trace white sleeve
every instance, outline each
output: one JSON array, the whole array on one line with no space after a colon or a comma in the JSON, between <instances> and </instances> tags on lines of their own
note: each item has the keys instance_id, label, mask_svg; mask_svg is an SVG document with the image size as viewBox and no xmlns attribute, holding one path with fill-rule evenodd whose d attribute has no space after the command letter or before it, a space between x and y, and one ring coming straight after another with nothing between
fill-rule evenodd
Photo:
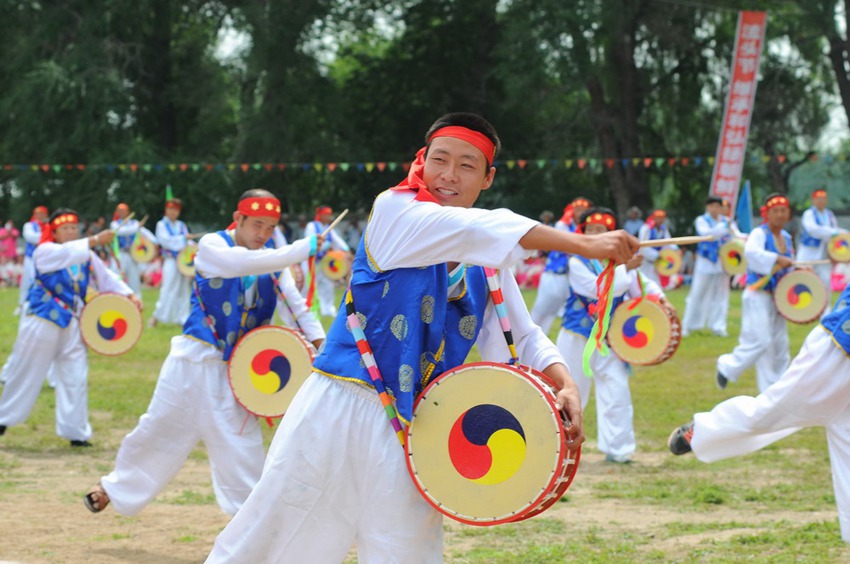
<instances>
[{"instance_id":1,"label":"white sleeve","mask_svg":"<svg viewBox=\"0 0 850 564\"><path fill-rule=\"evenodd\" d=\"M35 250L33 257L34 264L37 271L41 273L46 273L58 271L69 267L73 265L79 265L84 263L89 260L90 254L88 238L82 238L62 244L51 242L42 243Z\"/></svg>"},{"instance_id":2,"label":"white sleeve","mask_svg":"<svg viewBox=\"0 0 850 564\"><path fill-rule=\"evenodd\" d=\"M553 364L559 363L566 366L566 362L557 348L538 326L532 322L519 288L511 272L507 269L499 272L499 278L518 356L521 363L541 371ZM508 348L494 307L491 300L486 308L479 337L476 343L483 360L494 362L506 362L509 358Z\"/></svg>"},{"instance_id":3,"label":"white sleeve","mask_svg":"<svg viewBox=\"0 0 850 564\"><path fill-rule=\"evenodd\" d=\"M629 284L628 297L635 298L642 296L640 284L642 282L646 295L665 297L665 295L661 287L649 277L642 274L638 268L628 272Z\"/></svg>"},{"instance_id":4,"label":"white sleeve","mask_svg":"<svg viewBox=\"0 0 850 564\"><path fill-rule=\"evenodd\" d=\"M654 263L657 259L660 251L648 246L646 247L641 247L639 251L644 257L645 262ZM638 239L641 241L645 241L650 239L650 229L645 223L640 227Z\"/></svg>"},{"instance_id":5,"label":"white sleeve","mask_svg":"<svg viewBox=\"0 0 850 564\"><path fill-rule=\"evenodd\" d=\"M820 225L816 222L814 211L810 208L803 213L801 221L804 229L810 236L820 240L828 239L839 232L837 228L830 225Z\"/></svg>"},{"instance_id":6,"label":"white sleeve","mask_svg":"<svg viewBox=\"0 0 850 564\"><path fill-rule=\"evenodd\" d=\"M288 268L282 271L279 282L279 287L286 300L285 304L278 295L278 311L285 324L290 327L300 326L308 340L313 341L325 338L325 331L314 313L310 311L306 304L306 300L298 290ZM292 316L294 314L297 321L297 326Z\"/></svg>"},{"instance_id":7,"label":"white sleeve","mask_svg":"<svg viewBox=\"0 0 850 564\"><path fill-rule=\"evenodd\" d=\"M597 284L598 276L582 261L574 256L569 259L569 282L572 291L581 296L591 299L597 299ZM629 277L623 264L615 268L615 274L613 288L615 297L621 296L627 292L629 288Z\"/></svg>"},{"instance_id":8,"label":"white sleeve","mask_svg":"<svg viewBox=\"0 0 850 564\"><path fill-rule=\"evenodd\" d=\"M139 231L139 223L136 219L131 219L123 224L120 228L117 227L120 222L116 220L111 222L110 226L112 230L114 230L117 235L124 236L129 236L134 234Z\"/></svg>"},{"instance_id":9,"label":"white sleeve","mask_svg":"<svg viewBox=\"0 0 850 564\"><path fill-rule=\"evenodd\" d=\"M139 230L143 236L147 238L155 244L159 244L157 236L152 232L144 226L140 226Z\"/></svg>"},{"instance_id":10,"label":"white sleeve","mask_svg":"<svg viewBox=\"0 0 850 564\"><path fill-rule=\"evenodd\" d=\"M748 265L748 269L756 273L763 275L771 274L777 259L778 254L765 249L766 236L763 229L755 229L750 234L745 244L745 255Z\"/></svg>"},{"instance_id":11,"label":"white sleeve","mask_svg":"<svg viewBox=\"0 0 850 564\"><path fill-rule=\"evenodd\" d=\"M224 239L217 233L210 233L201 238L195 259L196 269L206 278L233 278L242 276L266 274L282 270L309 257L311 243L309 239L303 239L278 249L264 249L253 250L240 246L230 247Z\"/></svg>"},{"instance_id":12,"label":"white sleeve","mask_svg":"<svg viewBox=\"0 0 850 564\"><path fill-rule=\"evenodd\" d=\"M349 252L350 248L343 238L339 235L335 228L334 230L331 231L332 235L332 246L334 249L341 250L345 252Z\"/></svg>"},{"instance_id":13,"label":"white sleeve","mask_svg":"<svg viewBox=\"0 0 850 564\"><path fill-rule=\"evenodd\" d=\"M443 206L433 202L415 201L411 193L389 190L376 197L371 219L366 228L365 235L366 246L377 267L384 270L425 266L454 261L506 270L519 260L530 256L535 252L523 249L518 241L539 223L505 209L490 210Z\"/></svg>"},{"instance_id":14,"label":"white sleeve","mask_svg":"<svg viewBox=\"0 0 850 564\"><path fill-rule=\"evenodd\" d=\"M156 240L161 247L167 250L177 252L181 251L186 245L187 241L185 235L182 231L173 235L170 234L164 220L157 221L156 230ZM182 225L178 222L178 228Z\"/></svg>"},{"instance_id":15,"label":"white sleeve","mask_svg":"<svg viewBox=\"0 0 850 564\"><path fill-rule=\"evenodd\" d=\"M716 238L719 238L730 233L728 222L722 218L712 227L704 217L705 216L699 216L695 221L695 227L696 231L699 236L712 236Z\"/></svg>"},{"instance_id":16,"label":"white sleeve","mask_svg":"<svg viewBox=\"0 0 850 564\"><path fill-rule=\"evenodd\" d=\"M118 274L108 269L102 260L94 252L89 251L93 274L96 286L99 292L104 293L117 293L123 295L128 296L134 293L132 289L124 282Z\"/></svg>"},{"instance_id":17,"label":"white sleeve","mask_svg":"<svg viewBox=\"0 0 850 564\"><path fill-rule=\"evenodd\" d=\"M35 229L35 225L31 222L26 222L23 227L23 237L28 244L36 245L40 242L41 236L41 232Z\"/></svg>"},{"instance_id":18,"label":"white sleeve","mask_svg":"<svg viewBox=\"0 0 850 564\"><path fill-rule=\"evenodd\" d=\"M276 226L273 233L273 237L275 244L276 248L280 248L288 244L285 236L279 226Z\"/></svg>"}]
</instances>

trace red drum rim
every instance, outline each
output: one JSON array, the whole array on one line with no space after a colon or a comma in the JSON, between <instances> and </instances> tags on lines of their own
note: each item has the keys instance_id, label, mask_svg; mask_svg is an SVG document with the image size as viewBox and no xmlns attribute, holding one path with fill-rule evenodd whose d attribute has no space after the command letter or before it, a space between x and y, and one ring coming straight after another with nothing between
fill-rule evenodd
<instances>
[{"instance_id":1,"label":"red drum rim","mask_svg":"<svg viewBox=\"0 0 850 564\"><path fill-rule=\"evenodd\" d=\"M144 326L141 313L136 305L128 297L115 293L100 293L85 305L80 315L79 322L81 336L85 345L96 353L106 356L119 356L131 350L139 340ZM124 319L125 325L123 336L107 338L116 331L120 331L115 324L116 319L101 319L104 313L115 312ZM107 346L114 338L122 346L114 347Z\"/></svg>"},{"instance_id":2,"label":"red drum rim","mask_svg":"<svg viewBox=\"0 0 850 564\"><path fill-rule=\"evenodd\" d=\"M626 300L617 307L612 316L608 339L611 348L620 359L629 364L647 366L659 364L671 358L678 349L681 339L680 323L678 318L671 313L653 297L647 295L632 309L638 298Z\"/></svg>"}]
</instances>

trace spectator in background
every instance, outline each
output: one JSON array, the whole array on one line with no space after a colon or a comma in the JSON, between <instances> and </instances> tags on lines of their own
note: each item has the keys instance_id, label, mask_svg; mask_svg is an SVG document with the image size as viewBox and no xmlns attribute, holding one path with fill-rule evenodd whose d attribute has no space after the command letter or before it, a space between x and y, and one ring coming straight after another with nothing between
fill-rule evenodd
<instances>
[{"instance_id":1,"label":"spectator in background","mask_svg":"<svg viewBox=\"0 0 850 564\"><path fill-rule=\"evenodd\" d=\"M293 239L295 233L293 228L290 223L290 216L287 214L282 214L279 223L279 227L283 236L285 237L286 244L296 239Z\"/></svg>"},{"instance_id":2,"label":"spectator in background","mask_svg":"<svg viewBox=\"0 0 850 564\"><path fill-rule=\"evenodd\" d=\"M0 229L0 254L3 258L3 262L14 262L17 257L17 241L20 236L19 230L14 226L14 222L10 218L3 227Z\"/></svg>"},{"instance_id":3,"label":"spectator in background","mask_svg":"<svg viewBox=\"0 0 850 564\"><path fill-rule=\"evenodd\" d=\"M550 210L544 210L539 217L539 221L543 224L549 226L554 226L554 218L555 220L554 213Z\"/></svg>"},{"instance_id":4,"label":"spectator in background","mask_svg":"<svg viewBox=\"0 0 850 564\"><path fill-rule=\"evenodd\" d=\"M303 239L305 231L308 221L306 215L300 213L297 218L297 225L294 229L294 240Z\"/></svg>"},{"instance_id":5,"label":"spectator in background","mask_svg":"<svg viewBox=\"0 0 850 564\"><path fill-rule=\"evenodd\" d=\"M623 229L632 235L637 237L640 229L643 224L641 210L636 206L632 206L627 212L627 220L624 222Z\"/></svg>"},{"instance_id":6,"label":"spectator in background","mask_svg":"<svg viewBox=\"0 0 850 564\"><path fill-rule=\"evenodd\" d=\"M361 221L357 215L353 215L350 219L349 225L344 233L345 240L351 249L354 251L358 248L360 240L362 236L363 230L361 223Z\"/></svg>"},{"instance_id":7,"label":"spectator in background","mask_svg":"<svg viewBox=\"0 0 850 564\"><path fill-rule=\"evenodd\" d=\"M93 236L107 228L106 227L106 220L104 216L99 216L97 219L89 223L85 234L88 236Z\"/></svg>"}]
</instances>

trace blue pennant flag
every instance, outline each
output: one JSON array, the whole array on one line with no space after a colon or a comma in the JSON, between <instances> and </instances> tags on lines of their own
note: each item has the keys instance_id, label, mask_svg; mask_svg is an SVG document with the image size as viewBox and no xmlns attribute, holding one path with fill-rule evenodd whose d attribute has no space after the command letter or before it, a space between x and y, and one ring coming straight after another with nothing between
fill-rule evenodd
<instances>
[{"instance_id":1,"label":"blue pennant flag","mask_svg":"<svg viewBox=\"0 0 850 564\"><path fill-rule=\"evenodd\" d=\"M750 181L746 180L740 192L735 211L735 218L739 228L744 233L750 233L752 229L752 223L753 211Z\"/></svg>"}]
</instances>

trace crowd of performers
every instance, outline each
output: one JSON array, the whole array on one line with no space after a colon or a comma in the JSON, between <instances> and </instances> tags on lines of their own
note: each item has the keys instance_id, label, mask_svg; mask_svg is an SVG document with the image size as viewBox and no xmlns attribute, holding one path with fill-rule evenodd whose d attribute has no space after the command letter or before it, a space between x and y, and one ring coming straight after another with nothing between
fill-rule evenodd
<instances>
[{"instance_id":1,"label":"crowd of performers","mask_svg":"<svg viewBox=\"0 0 850 564\"><path fill-rule=\"evenodd\" d=\"M461 113L442 116L431 126L405 180L378 196L350 264L350 279L341 304L334 301L334 283L314 263L335 252L351 253L348 243L333 228L334 210L322 205L300 239L289 241L280 229L281 203L270 191L250 189L236 202L231 225L219 231L193 235L179 218L183 202L172 197L153 233L121 203L110 227L83 238L76 211L36 209L31 222L40 239L28 255L28 284L16 342L1 375L5 383L0 401L0 435L27 419L48 373L56 392L56 434L78 447L92 444L87 402L87 355L78 320L91 289L125 295L141 309L140 274L132 251L141 236L160 247L163 261L161 292L148 324L181 324L183 333L173 337L148 408L118 449L113 469L98 480L83 499L93 513L112 505L120 515L137 515L169 484L200 440L208 449L216 502L233 519L217 538L208 562L343 561L354 543L362 562L442 559L442 517L413 484L397 437L412 420L415 400L429 381L464 362L474 344L485 362L521 361L553 382L555 406L568 420L565 443L577 448L584 440L582 413L595 387L599 449L611 463L629 463L636 450L628 363L593 346L602 313L628 300L649 299L678 320L655 266L665 249L674 249L664 210L657 210L631 235L618 227L614 212L582 197L572 201L553 228L505 209L487 210L473 207L481 191L491 188L500 141L493 127L478 115ZM763 204L765 223L747 235L737 229L725 201L711 197L695 223L697 233L715 238L699 243L680 336L726 335L730 277L719 265L719 245L727 238L743 238L748 269L738 346L717 359L716 383L721 389L737 381L746 368L756 367L760 396L731 398L673 431L668 444L674 455L692 451L706 462L753 451L809 425L826 426L842 539L850 540L850 383L833 375L850 373L850 290L845 290L808 338L799 355L791 361L785 319L778 314L771 294L780 278L799 261L823 260L826 240L840 232L820 189L803 217L804 236L796 260L786 227L791 207L786 197L772 193ZM276 310L285 324L298 329L318 351L310 374L293 399L266 454L258 422L233 395L226 368L242 335L272 322ZM528 311L510 267L540 251L548 253L535 305ZM193 278L181 273L177 258L188 245L196 245ZM113 244L118 272L112 272L92 249ZM598 281L609 271L610 301L600 298ZM556 342L549 339L551 323L561 317ZM335 317L326 335L319 318L324 315ZM495 303L494 283L503 302L501 310ZM377 519L391 506L393 519ZM295 278L310 272L299 288Z\"/></svg>"}]
</instances>

